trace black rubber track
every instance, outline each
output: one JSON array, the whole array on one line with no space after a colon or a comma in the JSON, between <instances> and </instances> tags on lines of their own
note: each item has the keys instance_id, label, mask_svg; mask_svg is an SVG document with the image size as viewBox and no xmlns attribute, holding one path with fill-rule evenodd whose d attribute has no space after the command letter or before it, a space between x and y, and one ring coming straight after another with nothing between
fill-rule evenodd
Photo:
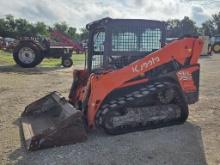
<instances>
[{"instance_id":1,"label":"black rubber track","mask_svg":"<svg viewBox=\"0 0 220 165\"><path fill-rule=\"evenodd\" d=\"M160 82L156 82L156 83L151 84L146 87L140 88L140 89L129 94L123 97L121 97L111 100L107 103L102 106L98 112L96 118L96 124L98 127L102 127L105 131L106 133L115 135L120 134L137 131L149 129L153 129L168 126L185 123L184 122L187 120L188 116L188 105L184 96L179 86L169 82L165 82L161 83ZM122 107L126 107L130 106L136 101L142 97L146 97L159 92L165 89L166 88L172 88L176 91L176 95L175 102L180 108L181 109L181 113L180 118L164 123L155 124L153 123L147 124L146 126L140 125L137 127L132 127L128 125L127 126L119 127L111 129L105 127L105 123L107 120L107 118L111 116L114 112L115 111L120 112L120 110L124 108Z\"/></svg>"}]
</instances>

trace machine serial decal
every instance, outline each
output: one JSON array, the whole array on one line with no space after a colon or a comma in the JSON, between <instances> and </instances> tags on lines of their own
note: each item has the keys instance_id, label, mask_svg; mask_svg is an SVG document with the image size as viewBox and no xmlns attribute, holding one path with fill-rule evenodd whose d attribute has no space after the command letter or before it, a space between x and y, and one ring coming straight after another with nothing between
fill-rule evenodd
<instances>
[{"instance_id":1,"label":"machine serial decal","mask_svg":"<svg viewBox=\"0 0 220 165\"><path fill-rule=\"evenodd\" d=\"M188 80L192 80L192 74L190 72L186 71L181 71L177 73L177 75L180 81L183 80L183 81Z\"/></svg>"},{"instance_id":2,"label":"machine serial decal","mask_svg":"<svg viewBox=\"0 0 220 165\"><path fill-rule=\"evenodd\" d=\"M132 71L135 72L141 72L145 70L151 66L159 62L160 62L160 58L158 57L152 57L152 58L145 62L140 65L137 65L137 64L133 66L132 67Z\"/></svg>"}]
</instances>

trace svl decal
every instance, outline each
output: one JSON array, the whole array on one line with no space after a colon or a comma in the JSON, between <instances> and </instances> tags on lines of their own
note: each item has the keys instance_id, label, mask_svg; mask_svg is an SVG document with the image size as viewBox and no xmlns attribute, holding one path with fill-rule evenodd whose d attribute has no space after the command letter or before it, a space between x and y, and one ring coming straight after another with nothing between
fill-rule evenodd
<instances>
[{"instance_id":1,"label":"svl decal","mask_svg":"<svg viewBox=\"0 0 220 165\"><path fill-rule=\"evenodd\" d=\"M180 81L183 80L192 80L192 74L190 72L186 71L179 71L177 74L178 77Z\"/></svg>"}]
</instances>

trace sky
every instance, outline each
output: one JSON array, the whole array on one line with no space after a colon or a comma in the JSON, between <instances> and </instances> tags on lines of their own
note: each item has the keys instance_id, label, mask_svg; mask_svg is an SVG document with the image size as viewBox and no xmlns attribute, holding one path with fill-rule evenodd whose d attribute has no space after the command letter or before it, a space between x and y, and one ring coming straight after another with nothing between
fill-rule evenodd
<instances>
[{"instance_id":1,"label":"sky","mask_svg":"<svg viewBox=\"0 0 220 165\"><path fill-rule=\"evenodd\" d=\"M177 19L181 19L185 16L188 16L195 21L198 26L201 26L201 23L209 19L211 15L220 12L220 0L0 0L0 18L6 16L4 15L10 14L18 18L24 18L34 23L38 21L42 21L50 25L54 24L56 22L61 22L65 21L69 25L78 28L85 27L86 24L97 19L100 19L104 17L121 18L131 18L148 19L165 20L177 18Z\"/></svg>"}]
</instances>

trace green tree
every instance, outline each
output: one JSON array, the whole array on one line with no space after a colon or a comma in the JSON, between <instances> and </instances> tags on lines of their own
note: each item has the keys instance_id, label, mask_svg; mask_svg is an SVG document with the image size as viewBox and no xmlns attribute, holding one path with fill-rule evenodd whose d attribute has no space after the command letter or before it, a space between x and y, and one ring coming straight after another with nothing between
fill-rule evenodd
<instances>
[{"instance_id":1,"label":"green tree","mask_svg":"<svg viewBox=\"0 0 220 165\"><path fill-rule=\"evenodd\" d=\"M76 39L77 35L76 30L77 29L73 27L69 27L68 32L67 31L68 37L69 35L72 39Z\"/></svg>"},{"instance_id":2,"label":"green tree","mask_svg":"<svg viewBox=\"0 0 220 165\"><path fill-rule=\"evenodd\" d=\"M36 23L34 28L36 33L44 36L48 36L49 35L48 26L43 22L38 22Z\"/></svg>"},{"instance_id":3,"label":"green tree","mask_svg":"<svg viewBox=\"0 0 220 165\"><path fill-rule=\"evenodd\" d=\"M4 31L5 35L9 37L12 37L16 35L16 28L15 30L16 26L16 25L14 17L11 15L6 15L4 22L4 29L5 27Z\"/></svg>"},{"instance_id":4,"label":"green tree","mask_svg":"<svg viewBox=\"0 0 220 165\"><path fill-rule=\"evenodd\" d=\"M215 29L215 34L220 34L220 11L219 13L212 15L212 21L214 25Z\"/></svg>"},{"instance_id":5,"label":"green tree","mask_svg":"<svg viewBox=\"0 0 220 165\"><path fill-rule=\"evenodd\" d=\"M203 23L202 24L202 31L203 35L211 36L214 35L215 31L214 25L213 22L214 21L208 20Z\"/></svg>"},{"instance_id":6,"label":"green tree","mask_svg":"<svg viewBox=\"0 0 220 165\"><path fill-rule=\"evenodd\" d=\"M5 27L6 23L5 25L5 19L1 18L3 19L0 19L0 36L5 37L7 36L6 31L6 25Z\"/></svg>"},{"instance_id":7,"label":"green tree","mask_svg":"<svg viewBox=\"0 0 220 165\"><path fill-rule=\"evenodd\" d=\"M85 28L81 28L80 31L81 32L80 35L80 40L82 41L83 40L87 40L88 38L88 34L89 36L88 30Z\"/></svg>"},{"instance_id":8,"label":"green tree","mask_svg":"<svg viewBox=\"0 0 220 165\"><path fill-rule=\"evenodd\" d=\"M60 23L55 23L54 25L54 29L64 33L67 33L68 29L68 26L66 22L62 22Z\"/></svg>"},{"instance_id":9,"label":"green tree","mask_svg":"<svg viewBox=\"0 0 220 165\"><path fill-rule=\"evenodd\" d=\"M192 21L189 17L185 16L181 21L180 23L181 33L182 36L187 35L195 35L199 34L197 32L197 28L194 21Z\"/></svg>"},{"instance_id":10,"label":"green tree","mask_svg":"<svg viewBox=\"0 0 220 165\"><path fill-rule=\"evenodd\" d=\"M168 20L167 23L167 37L172 38L179 37L181 32L181 29L180 20L176 19L171 19L173 20Z\"/></svg>"},{"instance_id":11,"label":"green tree","mask_svg":"<svg viewBox=\"0 0 220 165\"><path fill-rule=\"evenodd\" d=\"M20 18L15 20L16 25L16 29L15 27L17 33L16 37L29 36L29 37L32 36L36 36L36 31L34 30L34 26L31 24L25 19L22 19Z\"/></svg>"},{"instance_id":12,"label":"green tree","mask_svg":"<svg viewBox=\"0 0 220 165\"><path fill-rule=\"evenodd\" d=\"M197 35L198 33L197 28L194 21L193 21L188 17L185 16L182 20L175 19L169 20L167 22L167 37L175 38L176 37L180 37L186 35Z\"/></svg>"}]
</instances>

